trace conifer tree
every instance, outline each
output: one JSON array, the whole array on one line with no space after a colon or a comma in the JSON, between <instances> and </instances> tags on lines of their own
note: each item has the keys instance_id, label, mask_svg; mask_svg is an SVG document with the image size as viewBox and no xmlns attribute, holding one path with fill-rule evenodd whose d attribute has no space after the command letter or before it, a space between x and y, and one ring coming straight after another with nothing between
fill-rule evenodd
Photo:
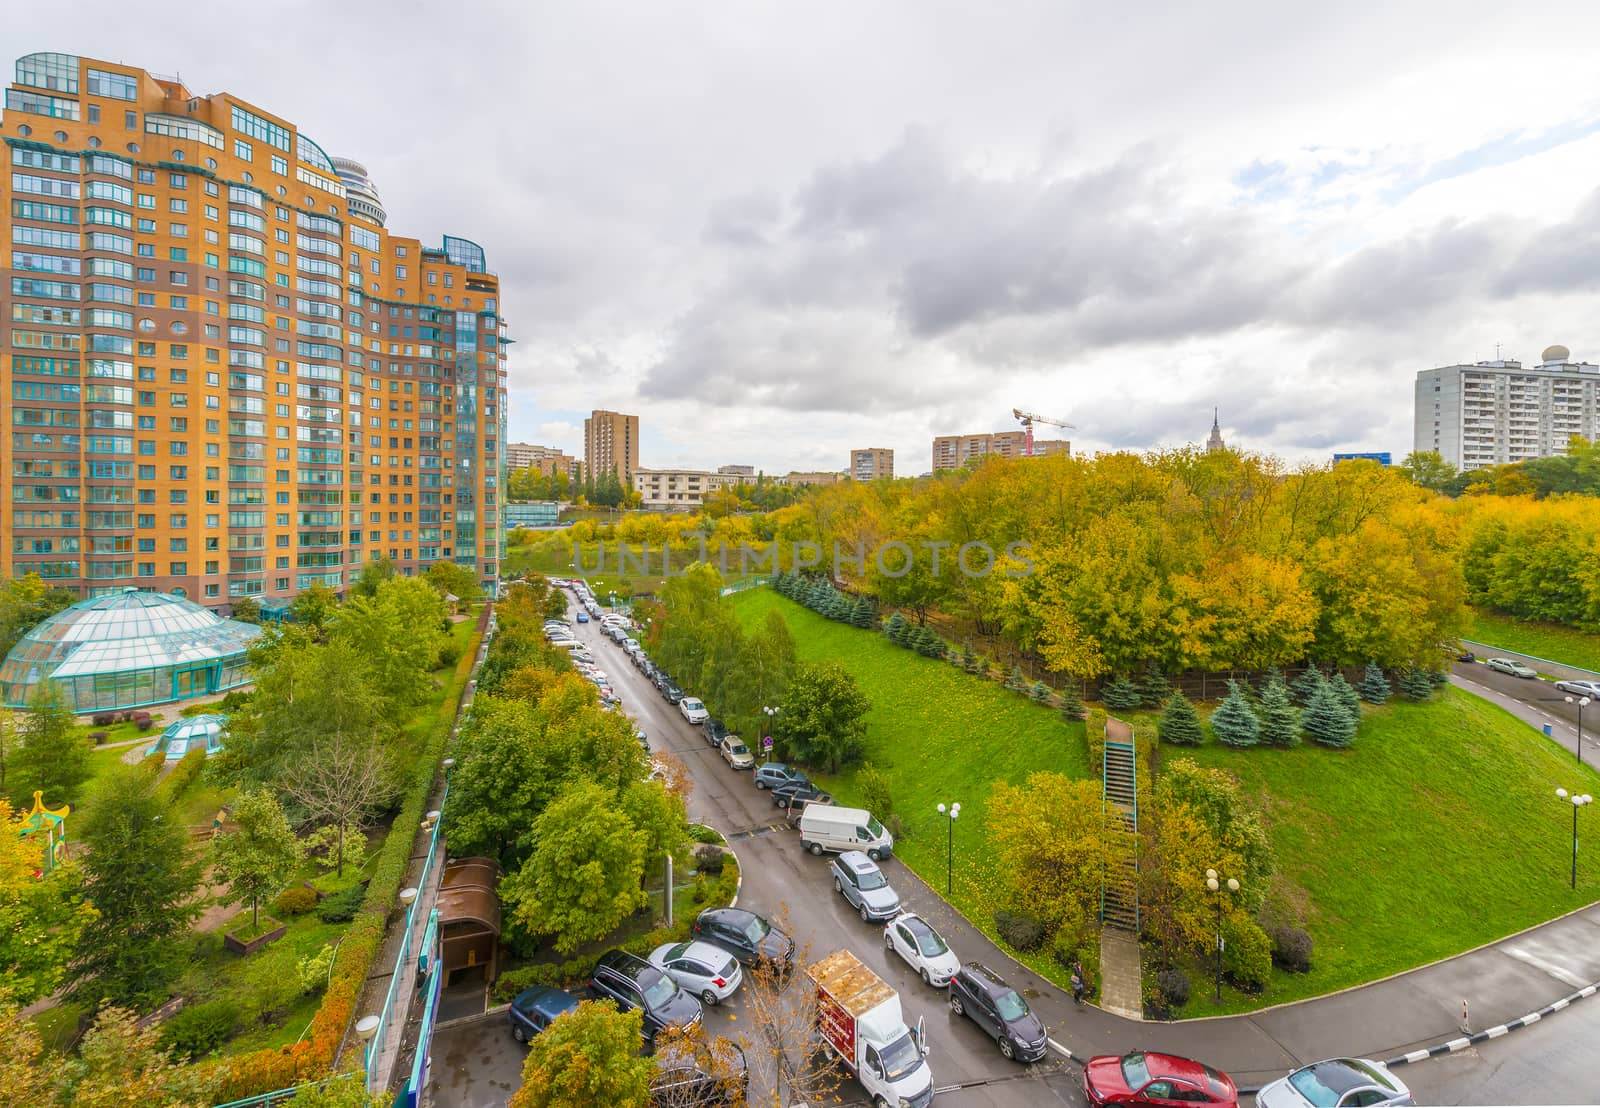
<instances>
[{"instance_id":1,"label":"conifer tree","mask_svg":"<svg viewBox=\"0 0 1600 1108\"><path fill-rule=\"evenodd\" d=\"M1260 724L1238 682L1229 680L1229 694L1211 716L1211 727L1219 742L1229 746L1240 748L1256 745L1259 741Z\"/></svg>"},{"instance_id":2,"label":"conifer tree","mask_svg":"<svg viewBox=\"0 0 1600 1108\"><path fill-rule=\"evenodd\" d=\"M919 625L915 630L908 644L919 653L926 657L935 658L942 658L947 651L944 642L932 628L926 625Z\"/></svg>"},{"instance_id":3,"label":"conifer tree","mask_svg":"<svg viewBox=\"0 0 1600 1108\"><path fill-rule=\"evenodd\" d=\"M1264 744L1282 749L1298 745L1300 741L1299 713L1290 699L1287 687L1278 671L1272 670L1260 694L1260 738Z\"/></svg>"},{"instance_id":4,"label":"conifer tree","mask_svg":"<svg viewBox=\"0 0 1600 1108\"><path fill-rule=\"evenodd\" d=\"M1399 683L1400 692L1406 699L1417 702L1427 701L1432 695L1435 687L1427 672L1417 669L1410 669L1405 672Z\"/></svg>"},{"instance_id":5,"label":"conifer tree","mask_svg":"<svg viewBox=\"0 0 1600 1108\"><path fill-rule=\"evenodd\" d=\"M1194 705L1179 691L1175 691L1170 696L1158 725L1158 736L1160 741L1179 746L1200 746L1204 739L1204 728Z\"/></svg>"},{"instance_id":6,"label":"conifer tree","mask_svg":"<svg viewBox=\"0 0 1600 1108\"><path fill-rule=\"evenodd\" d=\"M1059 713L1066 722L1079 722L1085 718L1085 708L1079 691L1075 682L1067 685L1061 692L1061 704Z\"/></svg>"},{"instance_id":7,"label":"conifer tree","mask_svg":"<svg viewBox=\"0 0 1600 1108\"><path fill-rule=\"evenodd\" d=\"M1049 686L1041 681L1036 681L1029 691L1030 699L1037 703L1047 703L1051 695L1051 690Z\"/></svg>"},{"instance_id":8,"label":"conifer tree","mask_svg":"<svg viewBox=\"0 0 1600 1108\"><path fill-rule=\"evenodd\" d=\"M1327 683L1332 691L1351 717L1353 724L1358 727L1362 718L1362 711L1360 698L1355 689L1348 684L1342 673L1336 671Z\"/></svg>"},{"instance_id":9,"label":"conifer tree","mask_svg":"<svg viewBox=\"0 0 1600 1108\"><path fill-rule=\"evenodd\" d=\"M1301 725L1305 734L1311 741L1324 746L1335 748L1349 747L1355 736L1356 725L1345 706L1333 690L1331 682L1325 682L1312 697L1301 718Z\"/></svg>"},{"instance_id":10,"label":"conifer tree","mask_svg":"<svg viewBox=\"0 0 1600 1108\"><path fill-rule=\"evenodd\" d=\"M1027 687L1027 682L1019 666L1014 665L1004 683L1005 688L1012 691L1024 691Z\"/></svg>"},{"instance_id":11,"label":"conifer tree","mask_svg":"<svg viewBox=\"0 0 1600 1108\"><path fill-rule=\"evenodd\" d=\"M1357 690L1361 699L1373 704L1384 704L1391 694L1391 687L1382 667L1375 662L1370 662L1366 669L1362 680Z\"/></svg>"},{"instance_id":12,"label":"conifer tree","mask_svg":"<svg viewBox=\"0 0 1600 1108\"><path fill-rule=\"evenodd\" d=\"M1302 707L1308 706L1312 697L1325 679L1320 670L1313 663L1289 684L1288 688L1293 702Z\"/></svg>"},{"instance_id":13,"label":"conifer tree","mask_svg":"<svg viewBox=\"0 0 1600 1108\"><path fill-rule=\"evenodd\" d=\"M1151 663L1139 683L1143 706L1153 709L1158 709L1168 702L1172 692L1172 686L1162 669L1156 663Z\"/></svg>"},{"instance_id":14,"label":"conifer tree","mask_svg":"<svg viewBox=\"0 0 1600 1108\"><path fill-rule=\"evenodd\" d=\"M1102 689L1101 698L1104 705L1109 709L1119 711L1128 711L1140 707L1142 697L1139 688L1125 677L1119 675Z\"/></svg>"},{"instance_id":15,"label":"conifer tree","mask_svg":"<svg viewBox=\"0 0 1600 1108\"><path fill-rule=\"evenodd\" d=\"M891 642L901 646L907 645L905 639L908 623L900 611L895 611L884 626L884 632Z\"/></svg>"}]
</instances>

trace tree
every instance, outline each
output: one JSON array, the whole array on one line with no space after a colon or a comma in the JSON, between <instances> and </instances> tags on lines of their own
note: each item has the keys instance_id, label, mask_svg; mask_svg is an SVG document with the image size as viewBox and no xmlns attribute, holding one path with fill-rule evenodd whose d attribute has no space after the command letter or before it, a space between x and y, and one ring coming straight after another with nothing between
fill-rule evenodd
<instances>
[{"instance_id":1,"label":"tree","mask_svg":"<svg viewBox=\"0 0 1600 1108\"><path fill-rule=\"evenodd\" d=\"M345 858L344 840L348 828L358 827L392 799L396 790L385 753L372 738L338 733L315 736L282 775L282 788L304 810L312 821L323 821L339 828L335 853L337 874L341 877Z\"/></svg>"},{"instance_id":2,"label":"tree","mask_svg":"<svg viewBox=\"0 0 1600 1108\"><path fill-rule=\"evenodd\" d=\"M1418 486L1442 493L1450 490L1458 475L1456 467L1444 459L1437 450L1409 453L1398 468L1400 474Z\"/></svg>"},{"instance_id":3,"label":"tree","mask_svg":"<svg viewBox=\"0 0 1600 1108\"><path fill-rule=\"evenodd\" d=\"M1162 669L1158 665L1151 663L1142 678L1138 683L1143 706L1152 709L1160 708L1169 700L1172 690L1171 684Z\"/></svg>"},{"instance_id":4,"label":"tree","mask_svg":"<svg viewBox=\"0 0 1600 1108\"><path fill-rule=\"evenodd\" d=\"M995 784L989 799L989 840L1001 878L1000 900L1005 907L1026 910L1044 922L1049 930L1081 928L1098 910L1104 867L1110 852L1110 836L1102 809L1099 782L1073 780L1059 773L1031 773L1021 787L1002 782Z\"/></svg>"},{"instance_id":5,"label":"tree","mask_svg":"<svg viewBox=\"0 0 1600 1108\"><path fill-rule=\"evenodd\" d=\"M338 611L339 605L337 595L327 586L318 580L309 588L299 593L291 603L287 611L287 617L294 622L309 627L318 638Z\"/></svg>"},{"instance_id":6,"label":"tree","mask_svg":"<svg viewBox=\"0 0 1600 1108\"><path fill-rule=\"evenodd\" d=\"M798 1104L820 1105L837 1102L835 1095L845 1076L832 1051L814 1049L818 1024L817 991L805 972L764 958L746 972L740 995L744 1017L739 1040L756 1087L764 1092L761 1101L751 1097L747 1103L782 1108ZM809 967L815 960L808 940L802 940L796 952L795 967ZM772 923L779 929L795 935L782 905Z\"/></svg>"},{"instance_id":7,"label":"tree","mask_svg":"<svg viewBox=\"0 0 1600 1108\"><path fill-rule=\"evenodd\" d=\"M835 662L798 664L788 688L779 718L781 735L789 752L799 761L815 765L829 773L860 759L865 733L865 716L872 706L847 669Z\"/></svg>"},{"instance_id":8,"label":"tree","mask_svg":"<svg viewBox=\"0 0 1600 1108\"><path fill-rule=\"evenodd\" d=\"M429 674L437 662L444 637L445 609L442 598L429 583L417 578L396 577L383 581L372 596L358 595L342 606L331 627L330 640L345 643L361 653L376 689L389 709L412 707L426 698L429 690Z\"/></svg>"},{"instance_id":9,"label":"tree","mask_svg":"<svg viewBox=\"0 0 1600 1108\"><path fill-rule=\"evenodd\" d=\"M261 605L255 598L245 596L234 598L231 602L231 618L236 621L246 623L259 624L261 615Z\"/></svg>"},{"instance_id":10,"label":"tree","mask_svg":"<svg viewBox=\"0 0 1600 1108\"><path fill-rule=\"evenodd\" d=\"M1003 684L1006 689L1013 691L1025 691L1029 686L1019 666L1014 666Z\"/></svg>"},{"instance_id":11,"label":"tree","mask_svg":"<svg viewBox=\"0 0 1600 1108\"><path fill-rule=\"evenodd\" d=\"M55 587L47 587L39 574L30 572L22 577L10 580L0 587L0 658L4 658L25 634L44 619L62 610L79 599L71 590Z\"/></svg>"},{"instance_id":12,"label":"tree","mask_svg":"<svg viewBox=\"0 0 1600 1108\"><path fill-rule=\"evenodd\" d=\"M1351 717L1354 726L1359 727L1362 717L1361 701L1359 695L1348 683L1341 672L1335 672L1328 682L1329 687Z\"/></svg>"},{"instance_id":13,"label":"tree","mask_svg":"<svg viewBox=\"0 0 1600 1108\"><path fill-rule=\"evenodd\" d=\"M1102 701L1106 708L1115 711L1128 711L1138 708L1142 701L1141 692L1135 684L1123 676L1119 676L1103 687L1101 695Z\"/></svg>"},{"instance_id":14,"label":"tree","mask_svg":"<svg viewBox=\"0 0 1600 1108\"><path fill-rule=\"evenodd\" d=\"M1403 675L1400 681L1400 691L1406 699L1416 702L1423 702L1431 697L1435 689L1435 685L1428 672L1420 669L1408 669Z\"/></svg>"},{"instance_id":15,"label":"tree","mask_svg":"<svg viewBox=\"0 0 1600 1108\"><path fill-rule=\"evenodd\" d=\"M1232 747L1247 747L1256 745L1259 740L1259 721L1238 683L1230 679L1228 695L1211 716L1211 727L1219 742Z\"/></svg>"},{"instance_id":16,"label":"tree","mask_svg":"<svg viewBox=\"0 0 1600 1108\"><path fill-rule=\"evenodd\" d=\"M1368 664L1361 682L1357 689L1360 698L1372 704L1384 704L1392 693L1391 687L1382 667L1373 662Z\"/></svg>"},{"instance_id":17,"label":"tree","mask_svg":"<svg viewBox=\"0 0 1600 1108\"><path fill-rule=\"evenodd\" d=\"M166 987L185 959L184 935L200 908L194 897L200 883L201 867L189 857L188 832L156 795L152 773L145 766L118 766L110 773L82 824L82 839L89 847L85 863L84 891L98 913L81 931L73 994L93 1005L105 1000L139 1007L165 998Z\"/></svg>"},{"instance_id":18,"label":"tree","mask_svg":"<svg viewBox=\"0 0 1600 1108\"><path fill-rule=\"evenodd\" d=\"M84 1039L76 1058L69 1056L58 1062L58 1094L61 1104L81 1108L120 1108L133 1104L158 1104L175 1108L195 1108L212 1103L207 1087L208 1077L200 1068L182 1065L159 1046L160 1028L155 1025L140 1031L134 1013L120 1006L103 1010Z\"/></svg>"},{"instance_id":19,"label":"tree","mask_svg":"<svg viewBox=\"0 0 1600 1108\"><path fill-rule=\"evenodd\" d=\"M476 571L451 561L440 561L432 564L424 574L424 578L442 596L450 594L464 601L478 600L482 592L481 582Z\"/></svg>"},{"instance_id":20,"label":"tree","mask_svg":"<svg viewBox=\"0 0 1600 1108\"><path fill-rule=\"evenodd\" d=\"M11 715L7 713L0 713L0 798L7 796L7 776L14 766L16 758L17 746L16 734L12 726Z\"/></svg>"},{"instance_id":21,"label":"tree","mask_svg":"<svg viewBox=\"0 0 1600 1108\"><path fill-rule=\"evenodd\" d=\"M1260 736L1263 743L1273 747L1288 748L1300 744L1299 714L1291 702L1288 691L1281 674L1274 670L1261 690L1260 701Z\"/></svg>"},{"instance_id":22,"label":"tree","mask_svg":"<svg viewBox=\"0 0 1600 1108\"><path fill-rule=\"evenodd\" d=\"M365 563L352 584L352 591L355 596L376 597L379 588L383 583L396 577L397 569L394 562L386 556L380 556Z\"/></svg>"},{"instance_id":23,"label":"tree","mask_svg":"<svg viewBox=\"0 0 1600 1108\"><path fill-rule=\"evenodd\" d=\"M1029 698L1036 703L1047 703L1051 696L1051 691L1048 685L1041 681L1036 681L1029 689Z\"/></svg>"},{"instance_id":24,"label":"tree","mask_svg":"<svg viewBox=\"0 0 1600 1108\"><path fill-rule=\"evenodd\" d=\"M43 791L47 801L59 802L75 798L77 789L90 777L92 744L87 736L78 732L74 715L67 702L65 692L57 682L47 679L38 683L29 695L27 709L20 728L20 745L15 760L18 774L35 788Z\"/></svg>"},{"instance_id":25,"label":"tree","mask_svg":"<svg viewBox=\"0 0 1600 1108\"><path fill-rule=\"evenodd\" d=\"M908 622L900 611L895 611L884 626L883 631L890 640L897 645L906 646L905 637L907 632Z\"/></svg>"},{"instance_id":26,"label":"tree","mask_svg":"<svg viewBox=\"0 0 1600 1108\"><path fill-rule=\"evenodd\" d=\"M21 835L24 817L14 814L6 801L0 797L0 978L13 999L25 1005L53 992L66 976L81 930L95 913L82 897L79 873L75 865L61 865L42 875L46 845L40 834Z\"/></svg>"},{"instance_id":27,"label":"tree","mask_svg":"<svg viewBox=\"0 0 1600 1108\"><path fill-rule=\"evenodd\" d=\"M1162 808L1177 805L1187 806L1205 825L1220 846L1236 858L1237 866L1229 875L1241 880L1244 886L1240 895L1243 905L1253 911L1264 901L1269 880L1275 869L1275 858L1270 839L1252 803L1247 801L1236 779L1224 770L1201 766L1188 757L1177 757L1164 766L1156 787L1156 804Z\"/></svg>"},{"instance_id":28,"label":"tree","mask_svg":"<svg viewBox=\"0 0 1600 1108\"><path fill-rule=\"evenodd\" d=\"M1325 681L1323 674L1315 665L1310 665L1289 684L1288 688L1293 702L1303 707L1308 706L1312 698Z\"/></svg>"},{"instance_id":29,"label":"tree","mask_svg":"<svg viewBox=\"0 0 1600 1108\"><path fill-rule=\"evenodd\" d=\"M1204 740L1204 729L1196 709L1180 690L1172 693L1158 726L1158 736L1160 741L1179 746L1200 746Z\"/></svg>"},{"instance_id":30,"label":"tree","mask_svg":"<svg viewBox=\"0 0 1600 1108\"><path fill-rule=\"evenodd\" d=\"M1310 740L1320 745L1336 748L1348 747L1355 737L1356 723L1351 717L1347 708L1332 689L1331 682L1324 682L1313 695L1301 718L1302 729Z\"/></svg>"},{"instance_id":31,"label":"tree","mask_svg":"<svg viewBox=\"0 0 1600 1108\"><path fill-rule=\"evenodd\" d=\"M1069 681L1061 691L1061 705L1059 711L1062 718L1069 723L1082 721L1086 715L1082 699L1075 681Z\"/></svg>"},{"instance_id":32,"label":"tree","mask_svg":"<svg viewBox=\"0 0 1600 1108\"><path fill-rule=\"evenodd\" d=\"M616 810L614 794L594 783L576 783L568 787L537 819L533 828L534 849L525 865L501 881L500 894L512 920L531 934L553 935L557 951L569 955L581 944L601 938L648 902L641 885L648 835L635 827L627 815Z\"/></svg>"},{"instance_id":33,"label":"tree","mask_svg":"<svg viewBox=\"0 0 1600 1108\"><path fill-rule=\"evenodd\" d=\"M622 1108L644 1108L648 1103L653 1060L639 1053L642 1017L638 1011L620 1012L609 1002L583 1001L576 1010L560 1016L544 1032L532 1038L523 1067L521 1087L510 1097L509 1108L587 1108L593 1104Z\"/></svg>"},{"instance_id":34,"label":"tree","mask_svg":"<svg viewBox=\"0 0 1600 1108\"><path fill-rule=\"evenodd\" d=\"M301 855L301 848L276 798L263 789L243 794L234 804L232 816L237 829L218 836L212 843L216 877L229 885L229 903L249 903L252 913L252 931L259 931L259 904L264 899L270 899L286 886ZM342 853L337 862L342 870Z\"/></svg>"}]
</instances>

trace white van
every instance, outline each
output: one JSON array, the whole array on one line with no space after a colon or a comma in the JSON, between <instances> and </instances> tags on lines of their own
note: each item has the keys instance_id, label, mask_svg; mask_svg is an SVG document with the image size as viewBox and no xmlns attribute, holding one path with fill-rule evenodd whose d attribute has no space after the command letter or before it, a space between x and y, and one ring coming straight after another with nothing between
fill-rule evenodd
<instances>
[{"instance_id":1,"label":"white van","mask_svg":"<svg viewBox=\"0 0 1600 1108\"><path fill-rule=\"evenodd\" d=\"M886 859L892 852L893 840L888 831L867 810L815 803L806 806L800 817L800 839L802 848L820 856L824 851L838 852L861 850L874 860Z\"/></svg>"}]
</instances>

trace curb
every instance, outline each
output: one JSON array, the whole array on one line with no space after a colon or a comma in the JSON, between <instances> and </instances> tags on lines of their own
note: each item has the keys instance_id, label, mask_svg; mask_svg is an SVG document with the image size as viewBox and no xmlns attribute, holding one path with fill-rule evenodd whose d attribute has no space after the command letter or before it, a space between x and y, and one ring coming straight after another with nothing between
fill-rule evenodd
<instances>
[{"instance_id":1,"label":"curb","mask_svg":"<svg viewBox=\"0 0 1600 1108\"><path fill-rule=\"evenodd\" d=\"M1416 1063L1430 1058L1452 1053L1507 1034L1539 1022L1545 1018L1565 1009L1576 1001L1593 996L1600 991L1600 981L1589 985L1538 1010L1506 1023L1427 1048L1412 1051L1392 1059L1385 1060L1384 1064L1389 1067Z\"/></svg>"},{"instance_id":2,"label":"curb","mask_svg":"<svg viewBox=\"0 0 1600 1108\"><path fill-rule=\"evenodd\" d=\"M502 1014L509 1010L511 1004L506 1003L489 1007L483 1012L472 1015L460 1017L447 1021L435 1023L434 1028L435 1032L441 1031L485 1021L491 1018Z\"/></svg>"}]
</instances>

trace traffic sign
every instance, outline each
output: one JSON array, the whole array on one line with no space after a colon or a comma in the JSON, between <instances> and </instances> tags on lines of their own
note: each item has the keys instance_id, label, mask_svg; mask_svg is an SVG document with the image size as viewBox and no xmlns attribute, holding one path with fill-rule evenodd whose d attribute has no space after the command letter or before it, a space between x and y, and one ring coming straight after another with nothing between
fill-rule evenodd
<instances>
[{"instance_id":1,"label":"traffic sign","mask_svg":"<svg viewBox=\"0 0 1600 1108\"><path fill-rule=\"evenodd\" d=\"M772 736L768 735L763 738L762 742L763 750L766 751L772 751L774 744L774 740Z\"/></svg>"}]
</instances>

